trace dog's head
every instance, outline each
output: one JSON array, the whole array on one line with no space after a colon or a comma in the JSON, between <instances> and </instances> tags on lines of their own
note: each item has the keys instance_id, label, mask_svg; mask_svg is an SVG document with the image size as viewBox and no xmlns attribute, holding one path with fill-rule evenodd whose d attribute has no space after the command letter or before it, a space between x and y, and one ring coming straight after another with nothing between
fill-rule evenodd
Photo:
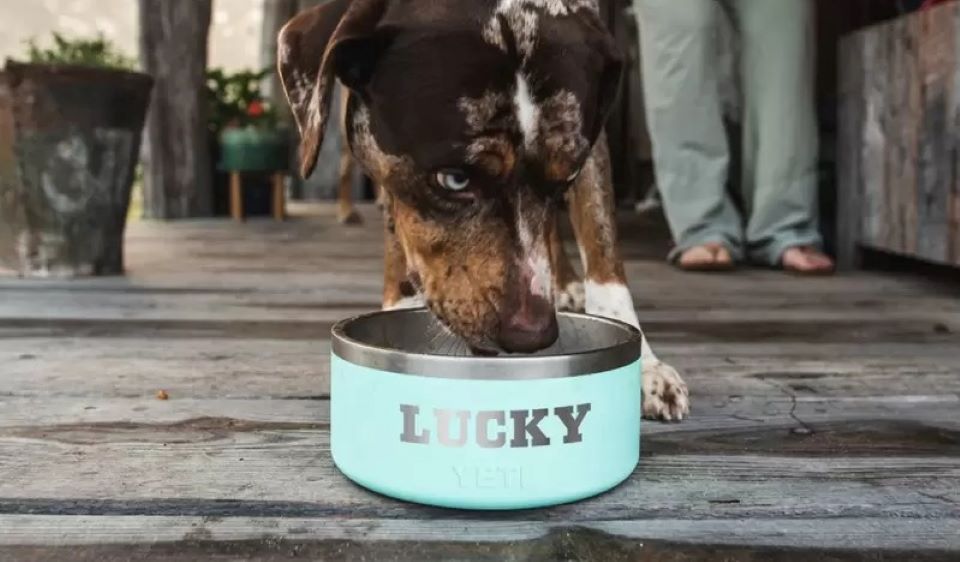
<instances>
[{"instance_id":1,"label":"dog's head","mask_svg":"<svg viewBox=\"0 0 960 562\"><path fill-rule=\"evenodd\" d=\"M282 30L279 43L279 63L284 85L301 132L302 174L312 173L324 134L334 84L339 79L352 93L346 127L352 153L374 182L387 190L395 230L413 280L420 286L432 311L477 351L533 351L552 344L557 335L548 227L565 193L577 181L598 181L591 151L618 90L623 63L597 12L596 0L333 0L298 16Z\"/></svg>"}]
</instances>

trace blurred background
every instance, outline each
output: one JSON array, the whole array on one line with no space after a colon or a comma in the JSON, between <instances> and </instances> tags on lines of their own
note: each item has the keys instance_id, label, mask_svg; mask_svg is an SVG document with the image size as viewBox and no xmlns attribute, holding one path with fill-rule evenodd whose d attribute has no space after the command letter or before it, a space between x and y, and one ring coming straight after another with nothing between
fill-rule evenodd
<instances>
[{"instance_id":1,"label":"blurred background","mask_svg":"<svg viewBox=\"0 0 960 562\"><path fill-rule=\"evenodd\" d=\"M148 72L154 79L153 109L147 116L141 157L132 189L129 217L161 219L226 216L232 213L230 171L224 167L223 147L256 146L262 151L287 149L289 167L279 171L277 162L243 162L243 188L236 191L244 216L268 216L278 196L271 188L277 183L276 172L282 172L284 198L290 201L329 201L341 196L364 202L374 199L374 189L358 171L343 166L337 119L333 118L315 175L304 181L289 172L295 169L295 129L274 72L276 31L294 14L323 0L43 0L0 3L0 21L13 22L0 37L0 59L62 64L79 55L83 64L116 66ZM919 251L912 240L863 241L843 227L852 221L837 220L844 197L839 185L843 166L837 155L857 152L856 146L840 147L840 112L841 43L843 36L868 35L870 26L903 17L938 2L915 0L817 0L817 107L821 138L820 213L826 249L848 267L858 261L857 245L923 258L930 263L954 263L960 259L945 241L934 253ZM628 59L629 68L622 95L608 126L618 201L623 208L657 209L649 138L645 127L637 25L631 0L601 0L603 15ZM907 77L905 67L895 65L896 53L860 57L863 64L882 67L886 56L891 80L907 84L925 79L922 75ZM738 93L732 64L725 90L731 137L738 134ZM734 60L735 40L722 41L725 60ZM178 154L171 146L174 131L185 144ZM905 42L905 57L915 56L922 48ZM936 207L950 208L945 187ZM927 37L936 51L936 38L920 30L918 38ZM164 28L163 21L183 23ZM851 40L845 52L858 49ZM920 74L939 70L918 68ZM907 42L904 32L892 31ZM953 236L938 232L931 237Z\"/></svg>"}]
</instances>

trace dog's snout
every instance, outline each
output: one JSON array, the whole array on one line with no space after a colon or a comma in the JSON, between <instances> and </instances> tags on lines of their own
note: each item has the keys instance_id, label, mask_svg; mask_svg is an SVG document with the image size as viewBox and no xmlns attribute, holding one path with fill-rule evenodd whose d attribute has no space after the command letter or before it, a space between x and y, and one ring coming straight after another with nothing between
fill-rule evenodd
<instances>
[{"instance_id":1,"label":"dog's snout","mask_svg":"<svg viewBox=\"0 0 960 562\"><path fill-rule=\"evenodd\" d=\"M515 306L507 307L501 316L499 339L500 346L506 351L513 353L532 353L548 347L558 339L558 328L556 316L553 305L546 299L539 296L527 295Z\"/></svg>"}]
</instances>

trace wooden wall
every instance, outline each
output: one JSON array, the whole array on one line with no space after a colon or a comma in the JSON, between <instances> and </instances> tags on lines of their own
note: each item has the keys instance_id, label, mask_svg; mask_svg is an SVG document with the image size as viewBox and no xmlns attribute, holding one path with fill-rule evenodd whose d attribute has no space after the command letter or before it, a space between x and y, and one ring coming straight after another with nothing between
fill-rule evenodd
<instances>
[{"instance_id":1,"label":"wooden wall","mask_svg":"<svg viewBox=\"0 0 960 562\"><path fill-rule=\"evenodd\" d=\"M957 53L960 4L950 3L925 12L919 12L851 34L841 42L839 68L840 83L839 188L839 253L843 265L855 265L860 246L922 259L936 263L960 266L960 139L957 127L960 123L960 60Z\"/></svg>"}]
</instances>

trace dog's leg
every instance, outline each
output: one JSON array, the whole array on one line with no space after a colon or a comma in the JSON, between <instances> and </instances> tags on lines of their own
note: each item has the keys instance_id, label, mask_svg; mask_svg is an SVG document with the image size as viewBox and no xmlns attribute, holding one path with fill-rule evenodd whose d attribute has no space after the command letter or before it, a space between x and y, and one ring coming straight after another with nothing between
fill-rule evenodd
<instances>
[{"instance_id":1,"label":"dog's leg","mask_svg":"<svg viewBox=\"0 0 960 562\"><path fill-rule=\"evenodd\" d=\"M574 269L562 241L559 230L559 223L562 213L556 213L554 219L550 221L549 226L550 230L549 235L553 281L556 297L556 307L558 311L585 312L585 296L583 282Z\"/></svg>"},{"instance_id":2,"label":"dog's leg","mask_svg":"<svg viewBox=\"0 0 960 562\"><path fill-rule=\"evenodd\" d=\"M382 212L386 212L386 205L387 197L385 192L382 187L377 187L376 190L377 193L376 198L376 205L378 209Z\"/></svg>"},{"instance_id":3,"label":"dog's leg","mask_svg":"<svg viewBox=\"0 0 960 562\"><path fill-rule=\"evenodd\" d=\"M362 218L354 207L352 193L355 166L346 135L346 114L349 95L345 88L341 87L341 145L340 152L337 219L341 224L352 225L362 224Z\"/></svg>"},{"instance_id":4,"label":"dog's leg","mask_svg":"<svg viewBox=\"0 0 960 562\"><path fill-rule=\"evenodd\" d=\"M571 215L585 270L586 313L620 320L640 328L621 259L617 247L617 232L609 154L605 136L602 135L569 196ZM682 419L689 411L688 389L675 369L657 359L644 335L642 342L643 388L643 417L668 421Z\"/></svg>"},{"instance_id":5,"label":"dog's leg","mask_svg":"<svg viewBox=\"0 0 960 562\"><path fill-rule=\"evenodd\" d=\"M380 193L382 198L385 223L385 254L384 273L383 310L394 310L423 307L424 303L418 287L413 284L408 277L408 271L405 256L396 234L390 209L389 198L381 187Z\"/></svg>"}]
</instances>

